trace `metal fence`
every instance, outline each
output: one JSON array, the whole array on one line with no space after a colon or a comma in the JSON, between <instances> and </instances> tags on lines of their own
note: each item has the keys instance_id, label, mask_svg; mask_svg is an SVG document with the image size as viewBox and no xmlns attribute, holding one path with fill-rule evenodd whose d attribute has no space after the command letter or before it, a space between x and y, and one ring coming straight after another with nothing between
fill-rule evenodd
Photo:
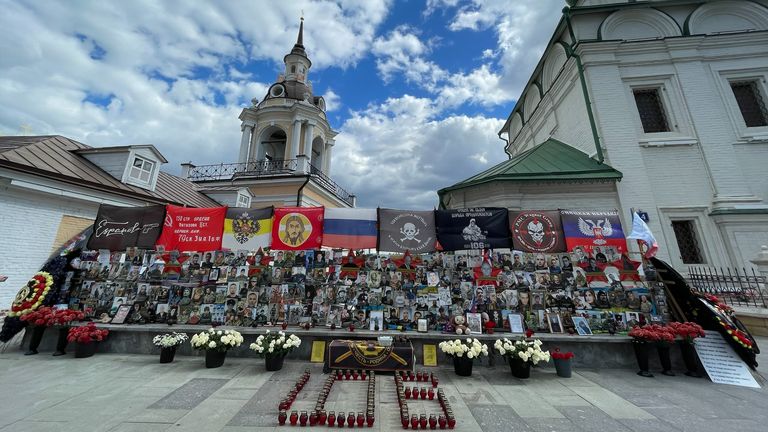
<instances>
[{"instance_id":1,"label":"metal fence","mask_svg":"<svg viewBox=\"0 0 768 432\"><path fill-rule=\"evenodd\" d=\"M754 269L738 268L690 267L688 279L692 287L701 292L715 295L729 305L746 306L764 308L768 308L766 290L766 278L757 273Z\"/></svg>"},{"instance_id":2,"label":"metal fence","mask_svg":"<svg viewBox=\"0 0 768 432\"><path fill-rule=\"evenodd\" d=\"M286 160L268 160L254 161L246 163L239 163L208 165L200 166L191 169L188 175L189 180L194 181L227 180L234 179L237 175L248 176L265 176L287 174L291 174L295 172L298 166L297 159L288 159Z\"/></svg>"}]
</instances>

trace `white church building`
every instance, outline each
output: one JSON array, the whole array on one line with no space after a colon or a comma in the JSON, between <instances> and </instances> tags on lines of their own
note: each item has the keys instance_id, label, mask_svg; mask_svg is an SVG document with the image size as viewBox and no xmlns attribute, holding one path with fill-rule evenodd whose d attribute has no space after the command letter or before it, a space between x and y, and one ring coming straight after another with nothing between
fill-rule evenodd
<instances>
[{"instance_id":1,"label":"white church building","mask_svg":"<svg viewBox=\"0 0 768 432\"><path fill-rule=\"evenodd\" d=\"M502 206L512 209L619 208L627 235L631 227L631 210L647 212L650 226L660 245L659 256L683 271L687 265L748 266L768 238L768 1L650 1L582 0L569 2L542 56L500 133L510 159L480 174L438 191L442 207Z\"/></svg>"}]
</instances>

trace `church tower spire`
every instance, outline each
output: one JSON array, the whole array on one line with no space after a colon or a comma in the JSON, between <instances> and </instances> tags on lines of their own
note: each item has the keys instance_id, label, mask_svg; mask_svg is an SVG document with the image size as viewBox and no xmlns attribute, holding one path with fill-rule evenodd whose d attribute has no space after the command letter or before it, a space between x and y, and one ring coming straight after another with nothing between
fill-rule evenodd
<instances>
[{"instance_id":1,"label":"church tower spire","mask_svg":"<svg viewBox=\"0 0 768 432\"><path fill-rule=\"evenodd\" d=\"M295 80L307 84L308 82L307 77L309 68L311 67L311 62L308 57L303 43L304 19L302 15L297 40L292 49L284 58L285 67L285 71L284 75L286 80Z\"/></svg>"}]
</instances>

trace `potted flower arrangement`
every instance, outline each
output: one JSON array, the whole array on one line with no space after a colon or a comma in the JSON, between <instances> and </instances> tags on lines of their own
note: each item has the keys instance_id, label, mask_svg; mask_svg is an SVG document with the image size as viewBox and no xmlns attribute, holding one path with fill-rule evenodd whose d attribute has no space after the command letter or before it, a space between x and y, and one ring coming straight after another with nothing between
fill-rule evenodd
<instances>
[{"instance_id":1,"label":"potted flower arrangement","mask_svg":"<svg viewBox=\"0 0 768 432\"><path fill-rule=\"evenodd\" d=\"M493 346L500 354L508 359L513 376L524 379L530 377L530 366L536 365L540 362L548 362L550 359L550 353L541 349L542 342L538 339L530 340L521 337L519 340L513 342L506 338L497 340Z\"/></svg>"},{"instance_id":2,"label":"potted flower arrangement","mask_svg":"<svg viewBox=\"0 0 768 432\"><path fill-rule=\"evenodd\" d=\"M25 355L32 355L38 353L37 349L42 339L46 327L59 326L59 333L57 341L56 350L53 355L58 356L65 354L64 350L67 344L68 326L71 321L83 319L84 315L82 312L68 309L56 309L49 307L41 307L36 310L21 316L19 320L26 321L32 328L32 334L30 340L29 348Z\"/></svg>"},{"instance_id":3,"label":"potted flower arrangement","mask_svg":"<svg viewBox=\"0 0 768 432\"><path fill-rule=\"evenodd\" d=\"M441 351L447 355L453 358L455 373L460 376L471 376L472 372L473 360L479 357L488 355L488 348L486 344L482 344L477 338L467 338L463 340L458 339L454 340L444 341L439 344Z\"/></svg>"},{"instance_id":4,"label":"potted flower arrangement","mask_svg":"<svg viewBox=\"0 0 768 432\"><path fill-rule=\"evenodd\" d=\"M671 362L669 356L669 348L675 337L674 332L668 327L664 327L658 324L639 326L633 326L628 335L633 338L633 346L640 370L637 375L648 377L654 377L649 371L649 357L650 343L654 343L657 345L663 374L668 375L672 374L671 369Z\"/></svg>"},{"instance_id":5,"label":"potted flower arrangement","mask_svg":"<svg viewBox=\"0 0 768 432\"><path fill-rule=\"evenodd\" d=\"M198 350L205 350L205 360L207 368L216 368L222 366L225 360L227 352L230 348L238 347L243 343L243 338L241 334L234 330L217 330L211 327L209 330L193 335L190 341L192 348Z\"/></svg>"},{"instance_id":6,"label":"potted flower arrangement","mask_svg":"<svg viewBox=\"0 0 768 432\"><path fill-rule=\"evenodd\" d=\"M286 336L284 332L272 333L268 329L266 334L258 336L255 343L250 344L250 349L256 352L257 356L265 358L266 371L277 371L282 369L283 363L285 356L296 348L301 345L301 340L295 335Z\"/></svg>"},{"instance_id":7,"label":"potted flower arrangement","mask_svg":"<svg viewBox=\"0 0 768 432\"><path fill-rule=\"evenodd\" d=\"M667 324L676 335L680 337L679 343L682 353L682 357L686 367L685 375L693 377L701 377L697 356L694 346L694 339L701 337L705 337L705 333L702 327L698 324L691 322L674 322Z\"/></svg>"},{"instance_id":8,"label":"potted flower arrangement","mask_svg":"<svg viewBox=\"0 0 768 432\"><path fill-rule=\"evenodd\" d=\"M559 348L555 348L555 350L549 354L553 360L555 367L557 375L561 377L567 378L571 378L571 361L574 357L574 353L569 351L561 352Z\"/></svg>"},{"instance_id":9,"label":"potted flower arrangement","mask_svg":"<svg viewBox=\"0 0 768 432\"><path fill-rule=\"evenodd\" d=\"M93 356L95 353L97 345L96 343L104 340L109 333L109 331L105 329L100 329L92 322L91 322L84 326L70 327L67 338L68 342L76 342L75 349L75 358L84 358Z\"/></svg>"},{"instance_id":10,"label":"potted flower arrangement","mask_svg":"<svg viewBox=\"0 0 768 432\"><path fill-rule=\"evenodd\" d=\"M177 348L188 339L187 335L183 333L172 332L167 334L157 335L153 338L153 344L161 348L160 359L160 363L169 363L173 361Z\"/></svg>"}]
</instances>

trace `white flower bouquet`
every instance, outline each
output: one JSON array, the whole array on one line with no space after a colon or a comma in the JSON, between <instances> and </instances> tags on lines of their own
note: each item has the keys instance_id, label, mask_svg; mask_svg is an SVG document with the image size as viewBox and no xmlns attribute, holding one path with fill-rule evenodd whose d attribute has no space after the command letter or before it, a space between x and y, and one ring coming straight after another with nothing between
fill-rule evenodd
<instances>
[{"instance_id":1,"label":"white flower bouquet","mask_svg":"<svg viewBox=\"0 0 768 432\"><path fill-rule=\"evenodd\" d=\"M153 339L153 345L163 348L168 348L178 346L185 342L188 338L187 334L174 332L160 335L156 335Z\"/></svg>"},{"instance_id":2,"label":"white flower bouquet","mask_svg":"<svg viewBox=\"0 0 768 432\"><path fill-rule=\"evenodd\" d=\"M439 344L441 351L449 356L456 357L464 357L472 359L488 355L488 346L481 343L477 338L467 338L463 340L459 339L444 341Z\"/></svg>"},{"instance_id":3,"label":"white flower bouquet","mask_svg":"<svg viewBox=\"0 0 768 432\"><path fill-rule=\"evenodd\" d=\"M508 357L511 359L518 359L526 363L530 363L535 366L540 362L549 362L550 358L550 353L541 349L542 341L535 339L530 341L523 338L516 341L511 341L507 338L495 340L494 347L500 355Z\"/></svg>"},{"instance_id":4,"label":"white flower bouquet","mask_svg":"<svg viewBox=\"0 0 768 432\"><path fill-rule=\"evenodd\" d=\"M254 351L260 357L266 357L285 356L301 344L301 339L293 334L288 336L282 331L275 333L271 333L268 329L265 335L258 336L255 343L250 344L250 349Z\"/></svg>"},{"instance_id":5,"label":"white flower bouquet","mask_svg":"<svg viewBox=\"0 0 768 432\"><path fill-rule=\"evenodd\" d=\"M190 341L193 349L202 350L212 350L224 352L232 348L240 346L243 342L243 338L241 334L234 330L217 330L213 328L209 330L193 335Z\"/></svg>"}]
</instances>

